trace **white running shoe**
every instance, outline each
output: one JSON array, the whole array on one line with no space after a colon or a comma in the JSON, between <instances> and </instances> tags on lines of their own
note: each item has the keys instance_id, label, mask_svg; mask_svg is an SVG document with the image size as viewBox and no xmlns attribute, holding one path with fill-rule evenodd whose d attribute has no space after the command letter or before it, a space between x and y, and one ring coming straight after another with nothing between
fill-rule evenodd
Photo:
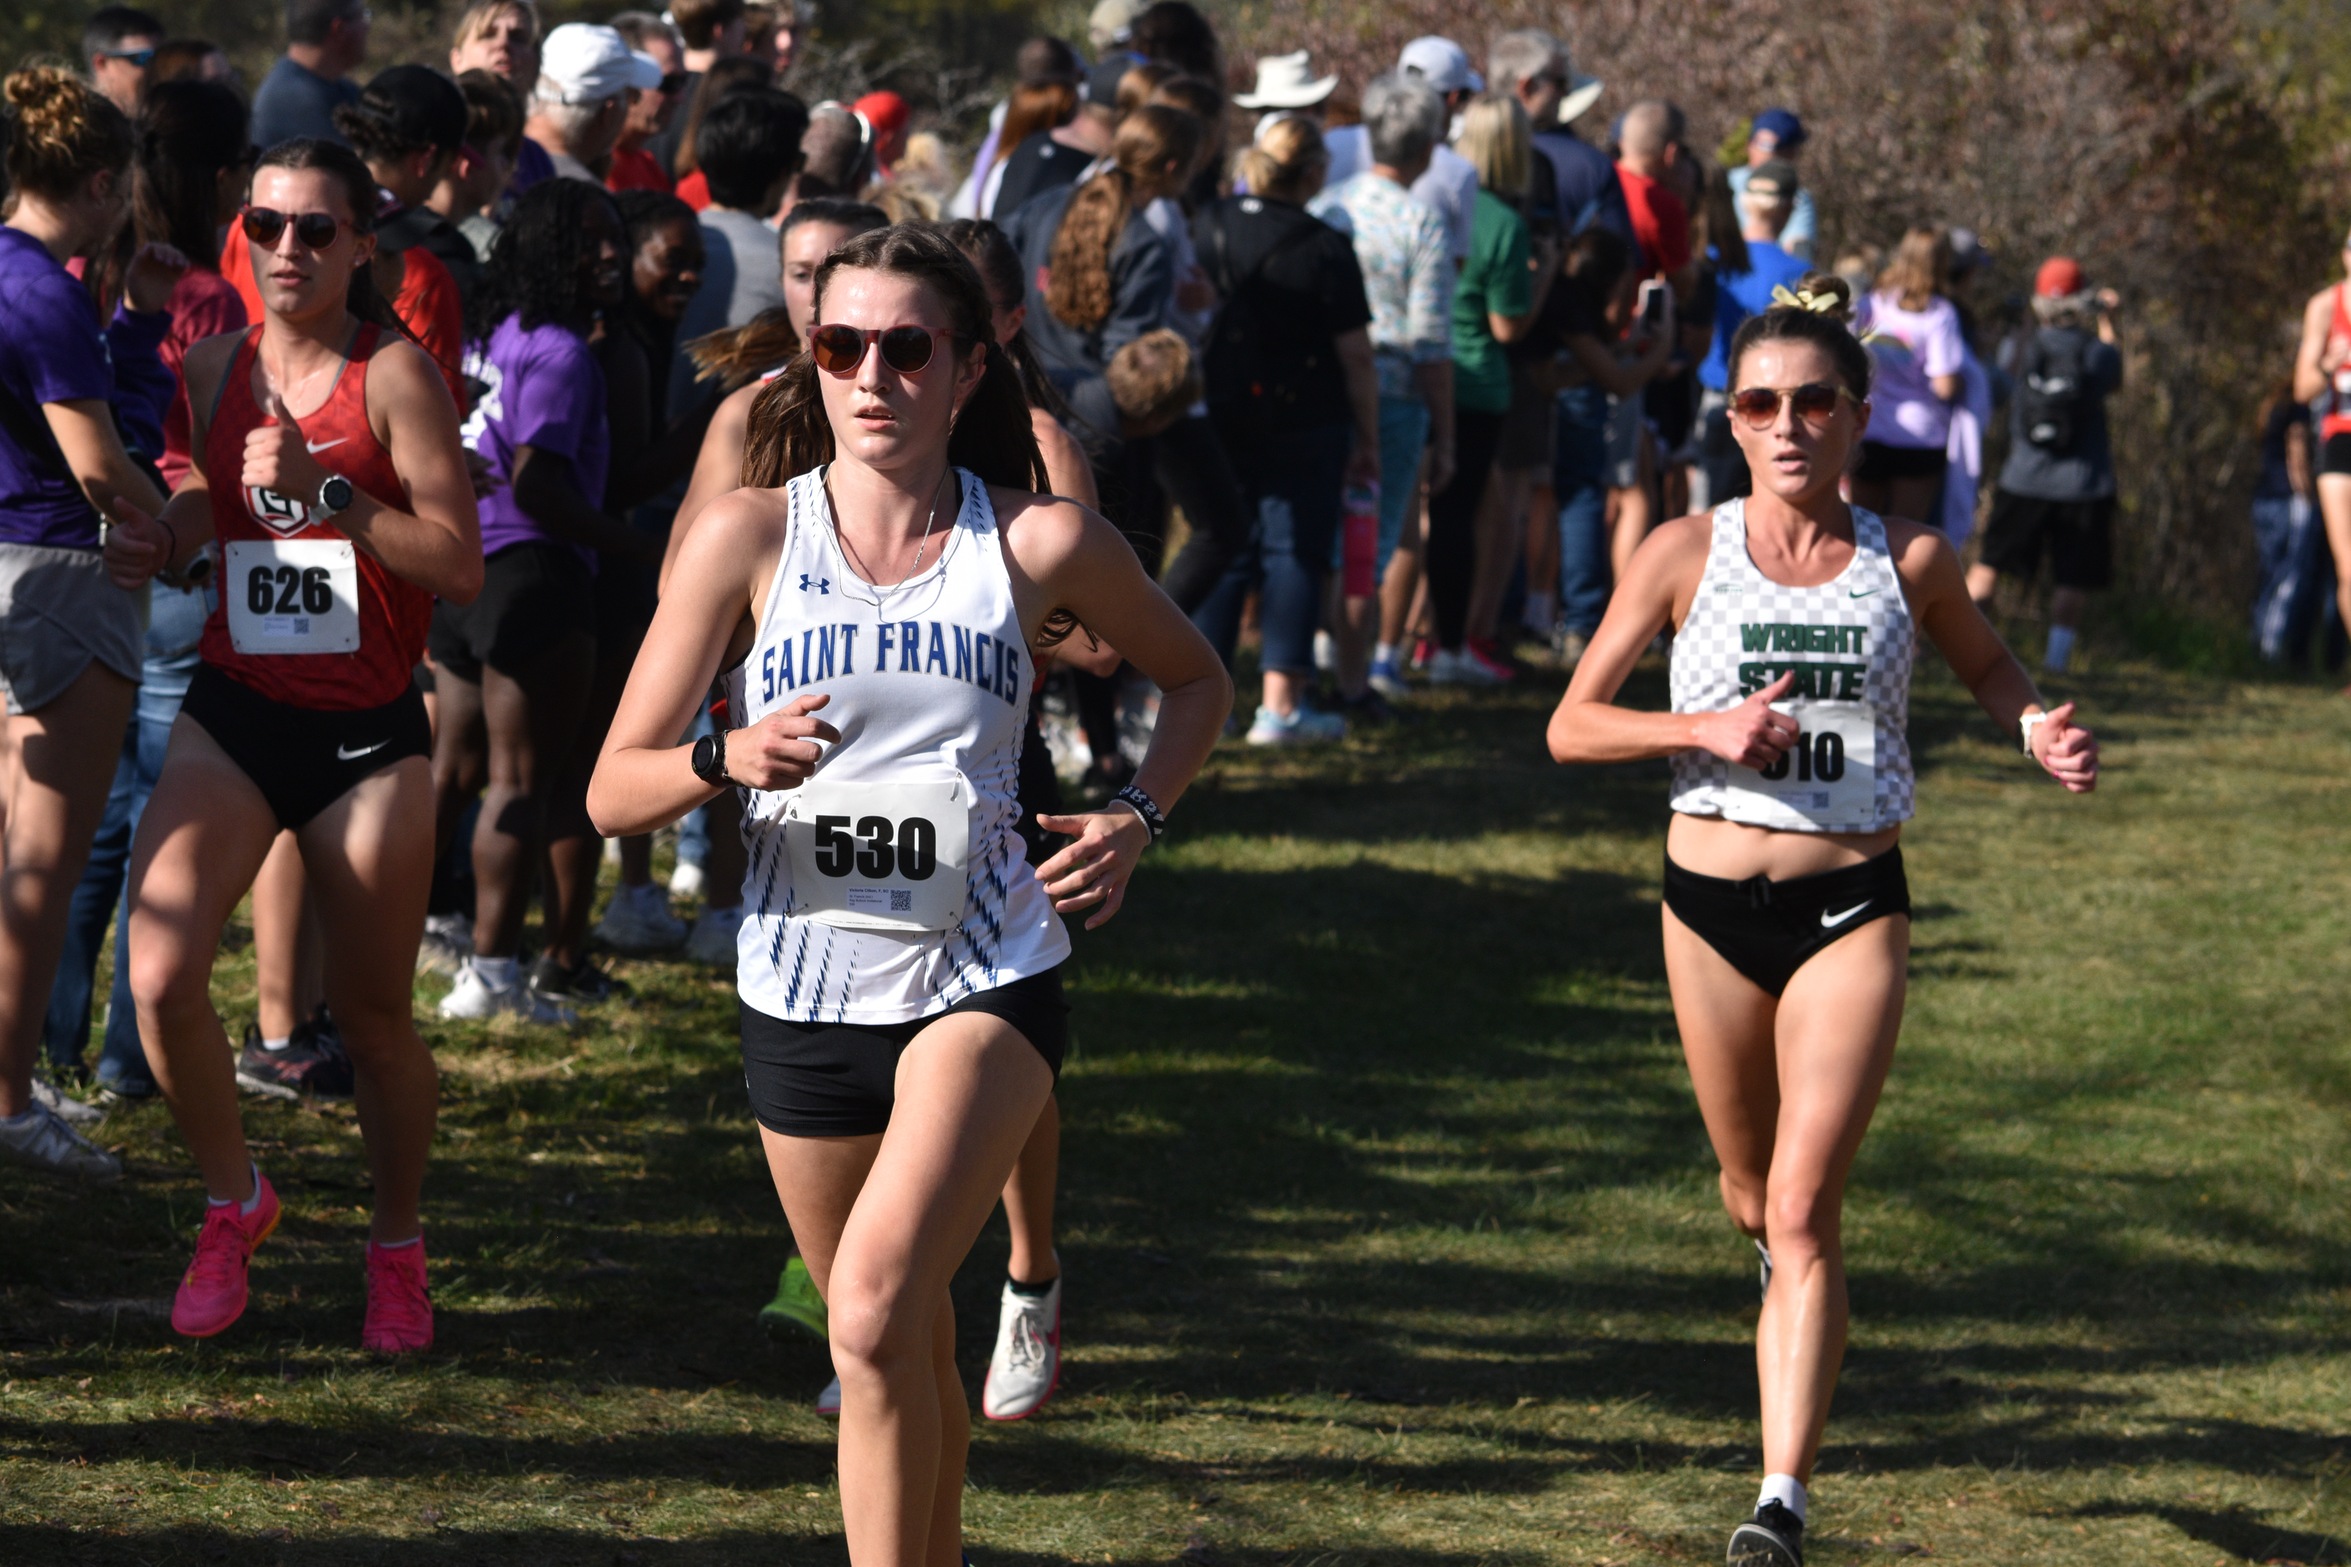
<instances>
[{"instance_id":1,"label":"white running shoe","mask_svg":"<svg viewBox=\"0 0 2351 1567\"><path fill-rule=\"evenodd\" d=\"M1438 648L1429 661L1428 677L1432 685L1489 687L1501 684L1495 673L1466 650L1449 650Z\"/></svg>"},{"instance_id":2,"label":"white running shoe","mask_svg":"<svg viewBox=\"0 0 2351 1567\"><path fill-rule=\"evenodd\" d=\"M675 897L682 899L692 899L701 893L705 880L702 867L689 861L678 860L669 881L669 891Z\"/></svg>"},{"instance_id":3,"label":"white running shoe","mask_svg":"<svg viewBox=\"0 0 2351 1567\"><path fill-rule=\"evenodd\" d=\"M707 908L695 921L685 944L685 956L692 961L715 967L731 967L736 962L738 933L745 918L745 906L738 904L730 908Z\"/></svg>"},{"instance_id":4,"label":"white running shoe","mask_svg":"<svg viewBox=\"0 0 2351 1567\"><path fill-rule=\"evenodd\" d=\"M37 1097L29 1109L14 1120L0 1119L0 1160L43 1172L71 1176L98 1184L110 1184L119 1179L123 1169L118 1156L91 1143Z\"/></svg>"},{"instance_id":5,"label":"white running shoe","mask_svg":"<svg viewBox=\"0 0 2351 1567\"><path fill-rule=\"evenodd\" d=\"M1030 1416L1050 1400L1057 1387L1061 1346L1062 1281L1058 1276L1043 1297L1023 1296L1007 1282L1002 1298L998 1336L983 1388L983 1413L989 1421L1016 1421Z\"/></svg>"},{"instance_id":6,"label":"white running shoe","mask_svg":"<svg viewBox=\"0 0 2351 1567\"><path fill-rule=\"evenodd\" d=\"M618 886L594 933L596 939L616 951L633 956L674 951L686 941L688 930L686 923L670 912L667 892L656 884Z\"/></svg>"},{"instance_id":7,"label":"white running shoe","mask_svg":"<svg viewBox=\"0 0 2351 1567\"><path fill-rule=\"evenodd\" d=\"M503 987L494 986L481 975L476 961L468 958L459 971L456 983L438 1005L438 1015L445 1020L485 1020L502 1015L515 1016L529 1023L569 1027L577 1022L577 1013L535 992L518 969L513 982Z\"/></svg>"},{"instance_id":8,"label":"white running shoe","mask_svg":"<svg viewBox=\"0 0 2351 1567\"><path fill-rule=\"evenodd\" d=\"M840 1380L836 1375L818 1395L814 1405L815 1411L821 1418L837 1420L841 1417L842 1391Z\"/></svg>"},{"instance_id":9,"label":"white running shoe","mask_svg":"<svg viewBox=\"0 0 2351 1567\"><path fill-rule=\"evenodd\" d=\"M84 1102L67 1095L51 1083L36 1077L32 1087L34 1099L71 1126L93 1126L104 1120L106 1111L96 1105Z\"/></svg>"},{"instance_id":10,"label":"white running shoe","mask_svg":"<svg viewBox=\"0 0 2351 1567\"><path fill-rule=\"evenodd\" d=\"M1323 743L1343 740L1348 732L1345 719L1336 714L1320 712L1301 706L1284 716L1261 704L1246 735L1247 744L1258 746L1282 746Z\"/></svg>"},{"instance_id":11,"label":"white running shoe","mask_svg":"<svg viewBox=\"0 0 2351 1567\"><path fill-rule=\"evenodd\" d=\"M462 913L428 914L417 958L417 970L457 974L473 951L471 918Z\"/></svg>"}]
</instances>

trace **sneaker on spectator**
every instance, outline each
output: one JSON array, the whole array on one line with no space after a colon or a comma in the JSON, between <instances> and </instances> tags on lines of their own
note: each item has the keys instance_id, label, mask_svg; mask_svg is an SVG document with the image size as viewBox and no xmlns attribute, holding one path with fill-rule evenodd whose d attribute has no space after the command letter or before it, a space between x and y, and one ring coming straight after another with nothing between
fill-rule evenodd
<instances>
[{"instance_id":1,"label":"sneaker on spectator","mask_svg":"<svg viewBox=\"0 0 2351 1567\"><path fill-rule=\"evenodd\" d=\"M543 955L532 965L528 983L537 996L559 1003L568 1001L594 1003L609 999L619 989L615 981L585 956L568 969L550 956Z\"/></svg>"},{"instance_id":2,"label":"sneaker on spectator","mask_svg":"<svg viewBox=\"0 0 2351 1567\"><path fill-rule=\"evenodd\" d=\"M715 967L730 967L736 962L738 933L745 917L744 905L738 904L727 908L707 907L694 923L685 946L685 956L691 961Z\"/></svg>"},{"instance_id":3,"label":"sneaker on spectator","mask_svg":"<svg viewBox=\"0 0 2351 1567\"><path fill-rule=\"evenodd\" d=\"M685 922L670 912L666 890L654 883L622 885L615 890L605 913L594 929L594 938L611 949L631 956L673 951L683 945L689 931Z\"/></svg>"},{"instance_id":4,"label":"sneaker on spectator","mask_svg":"<svg viewBox=\"0 0 2351 1567\"><path fill-rule=\"evenodd\" d=\"M839 1377L835 1375L818 1395L814 1406L815 1412L822 1418L838 1420L841 1414L842 1390Z\"/></svg>"},{"instance_id":5,"label":"sneaker on spectator","mask_svg":"<svg viewBox=\"0 0 2351 1567\"><path fill-rule=\"evenodd\" d=\"M1518 671L1499 643L1492 639L1472 638L1465 643L1465 653L1492 675L1497 683L1506 683L1516 679Z\"/></svg>"},{"instance_id":6,"label":"sneaker on spectator","mask_svg":"<svg viewBox=\"0 0 2351 1567\"><path fill-rule=\"evenodd\" d=\"M1399 666L1393 659L1375 660L1370 666L1369 683L1372 689L1391 702L1402 701L1409 695L1410 689Z\"/></svg>"},{"instance_id":7,"label":"sneaker on spectator","mask_svg":"<svg viewBox=\"0 0 2351 1567\"><path fill-rule=\"evenodd\" d=\"M1279 746L1326 743L1344 739L1347 731L1346 721L1337 714L1319 712L1301 705L1286 716L1260 704L1246 736L1247 743L1256 746Z\"/></svg>"},{"instance_id":8,"label":"sneaker on spectator","mask_svg":"<svg viewBox=\"0 0 2351 1567\"><path fill-rule=\"evenodd\" d=\"M1496 677L1465 650L1440 649L1430 659L1428 674L1431 685L1489 687L1500 683Z\"/></svg>"},{"instance_id":9,"label":"sneaker on spectator","mask_svg":"<svg viewBox=\"0 0 2351 1567\"><path fill-rule=\"evenodd\" d=\"M1337 643L1328 630L1319 629L1314 633L1313 646L1313 664L1316 671L1323 675L1335 675L1338 666Z\"/></svg>"},{"instance_id":10,"label":"sneaker on spectator","mask_svg":"<svg viewBox=\"0 0 2351 1567\"><path fill-rule=\"evenodd\" d=\"M298 1023L284 1046L273 1051L264 1043L257 1023L247 1025L236 1067L237 1083L246 1091L288 1101L298 1100L306 1095L334 1099L350 1099L354 1088L354 1071L339 1034L326 1019L323 1005L312 1019Z\"/></svg>"},{"instance_id":11,"label":"sneaker on spectator","mask_svg":"<svg viewBox=\"0 0 2351 1567\"><path fill-rule=\"evenodd\" d=\"M797 1331L823 1342L828 1339L828 1315L826 1306L803 1259L795 1254L787 1262L780 1275L776 1295L758 1313L758 1321L769 1337L779 1339Z\"/></svg>"},{"instance_id":12,"label":"sneaker on spectator","mask_svg":"<svg viewBox=\"0 0 2351 1567\"><path fill-rule=\"evenodd\" d=\"M1409 671L1416 673L1426 673L1437 651L1436 645L1427 637L1419 637L1414 640L1408 662Z\"/></svg>"},{"instance_id":13,"label":"sneaker on spectator","mask_svg":"<svg viewBox=\"0 0 2351 1567\"><path fill-rule=\"evenodd\" d=\"M136 1067L122 1066L110 1059L102 1057L93 1075L95 1087L93 1101L103 1105L118 1102L135 1102L155 1097L160 1089L142 1060Z\"/></svg>"},{"instance_id":14,"label":"sneaker on spectator","mask_svg":"<svg viewBox=\"0 0 2351 1567\"><path fill-rule=\"evenodd\" d=\"M115 1154L95 1146L36 1097L26 1111L12 1119L0 1119L0 1161L44 1172L72 1176L98 1184L111 1184L121 1176L121 1162Z\"/></svg>"},{"instance_id":15,"label":"sneaker on spectator","mask_svg":"<svg viewBox=\"0 0 2351 1567\"><path fill-rule=\"evenodd\" d=\"M1553 647L1558 667L1563 670L1572 671L1578 664L1589 644L1588 634L1570 630L1563 626L1555 630L1553 637Z\"/></svg>"},{"instance_id":16,"label":"sneaker on spectator","mask_svg":"<svg viewBox=\"0 0 2351 1567\"><path fill-rule=\"evenodd\" d=\"M105 1118L104 1108L72 1097L44 1079L35 1076L32 1086L33 1098L70 1126L95 1126Z\"/></svg>"},{"instance_id":17,"label":"sneaker on spectator","mask_svg":"<svg viewBox=\"0 0 2351 1567\"><path fill-rule=\"evenodd\" d=\"M468 958L462 966L454 986L438 1005L438 1015L445 1020L485 1020L499 1016L514 1016L531 1023L568 1026L578 1021L574 1012L535 993L519 974L504 986L493 986L481 973L476 959Z\"/></svg>"},{"instance_id":18,"label":"sneaker on spectator","mask_svg":"<svg viewBox=\"0 0 2351 1567\"><path fill-rule=\"evenodd\" d=\"M682 899L691 899L701 894L705 881L704 872L700 865L681 859L676 863L668 884L670 895Z\"/></svg>"},{"instance_id":19,"label":"sneaker on spectator","mask_svg":"<svg viewBox=\"0 0 2351 1567\"><path fill-rule=\"evenodd\" d=\"M417 960L418 970L456 974L473 952L471 918L463 913L428 914Z\"/></svg>"}]
</instances>

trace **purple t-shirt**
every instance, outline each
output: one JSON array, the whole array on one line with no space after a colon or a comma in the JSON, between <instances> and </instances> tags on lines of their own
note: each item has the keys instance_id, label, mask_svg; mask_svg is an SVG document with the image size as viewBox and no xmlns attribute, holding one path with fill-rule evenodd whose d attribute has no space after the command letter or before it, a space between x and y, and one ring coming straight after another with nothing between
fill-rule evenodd
<instances>
[{"instance_id":1,"label":"purple t-shirt","mask_svg":"<svg viewBox=\"0 0 2351 1567\"><path fill-rule=\"evenodd\" d=\"M482 386L464 429L465 442L487 462L494 486L478 508L484 556L522 542L560 542L515 503L511 488L517 454L523 446L571 459L581 492L592 505L600 505L606 488L609 439L603 370L585 341L575 333L551 322L525 331L518 315L509 315L494 331L485 349L478 344L468 351L467 375ZM574 546L592 565L594 552L586 546Z\"/></svg>"},{"instance_id":2,"label":"purple t-shirt","mask_svg":"<svg viewBox=\"0 0 2351 1567\"><path fill-rule=\"evenodd\" d=\"M1948 441L1950 406L1933 393L1931 378L1959 374L1964 364L1965 349L1957 311L1949 300L1936 295L1921 312L1903 309L1896 294L1882 290L1869 296L1863 326L1864 340L1873 355L1872 418L1865 438L1883 445L1943 451Z\"/></svg>"},{"instance_id":3,"label":"purple t-shirt","mask_svg":"<svg viewBox=\"0 0 2351 1567\"><path fill-rule=\"evenodd\" d=\"M0 542L94 549L98 543L97 516L50 433L41 404L87 399L109 402L116 388L107 346L88 292L34 238L11 228L0 227L0 398L12 405L0 427Z\"/></svg>"}]
</instances>

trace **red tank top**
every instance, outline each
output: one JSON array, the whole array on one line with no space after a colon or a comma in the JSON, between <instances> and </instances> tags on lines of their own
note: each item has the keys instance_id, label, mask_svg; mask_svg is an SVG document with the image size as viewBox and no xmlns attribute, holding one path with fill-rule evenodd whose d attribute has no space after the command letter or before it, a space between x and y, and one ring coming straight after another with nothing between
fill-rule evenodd
<instances>
[{"instance_id":1,"label":"red tank top","mask_svg":"<svg viewBox=\"0 0 2351 1567\"><path fill-rule=\"evenodd\" d=\"M327 519L314 517L313 497L286 497L240 484L247 433L272 421L261 412L251 391L260 329L248 330L232 358L207 431L205 457L215 534L221 553L220 600L206 624L199 649L202 659L273 701L311 710L365 710L390 703L406 689L423 651L433 604L429 591L395 576ZM386 506L405 510L410 503L389 454L377 440L366 416L366 375L382 336L373 324L362 324L325 405L299 419L307 446L328 468Z\"/></svg>"},{"instance_id":2,"label":"red tank top","mask_svg":"<svg viewBox=\"0 0 2351 1567\"><path fill-rule=\"evenodd\" d=\"M2319 433L2321 441L2338 434L2351 433L2351 392L2347 392L2346 383L2351 381L2351 363L2332 373L2328 389L2321 395L2322 413ZM2337 284L2333 291L2333 313L2329 336L2333 343L2351 346L2351 310L2346 309L2345 284Z\"/></svg>"}]
</instances>

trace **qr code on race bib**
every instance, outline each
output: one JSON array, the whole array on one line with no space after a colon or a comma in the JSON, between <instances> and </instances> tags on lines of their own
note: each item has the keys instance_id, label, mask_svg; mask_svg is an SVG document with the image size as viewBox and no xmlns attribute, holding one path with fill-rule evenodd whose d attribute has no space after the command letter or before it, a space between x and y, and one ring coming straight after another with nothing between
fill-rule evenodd
<instances>
[{"instance_id":1,"label":"qr code on race bib","mask_svg":"<svg viewBox=\"0 0 2351 1567\"><path fill-rule=\"evenodd\" d=\"M889 911L894 914L911 914L913 905L913 896L910 890L891 890L889 894Z\"/></svg>"}]
</instances>

